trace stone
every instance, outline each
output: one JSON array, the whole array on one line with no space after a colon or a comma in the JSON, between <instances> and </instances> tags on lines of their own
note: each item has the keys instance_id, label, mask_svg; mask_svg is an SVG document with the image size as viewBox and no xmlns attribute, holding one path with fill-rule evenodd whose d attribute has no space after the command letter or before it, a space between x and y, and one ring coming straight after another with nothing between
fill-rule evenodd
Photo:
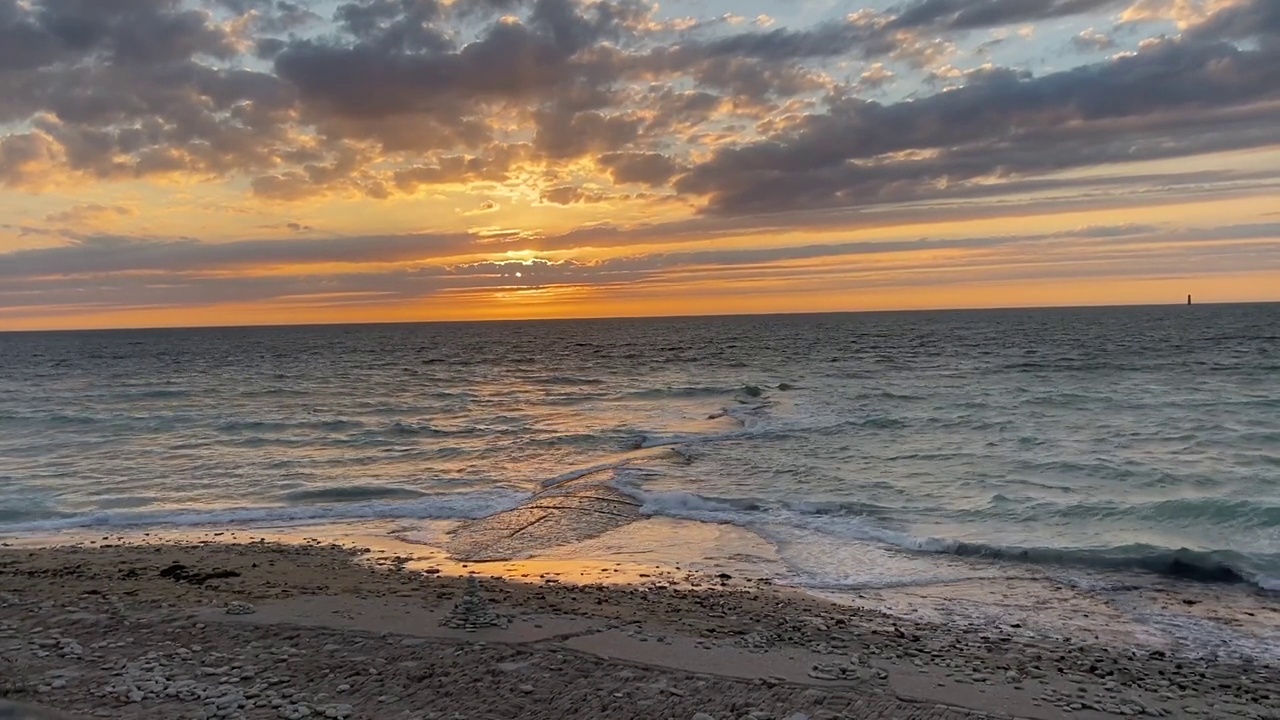
<instances>
[{"instance_id":1,"label":"stone","mask_svg":"<svg viewBox=\"0 0 1280 720\"><path fill-rule=\"evenodd\" d=\"M447 615L441 621L442 626L469 631L491 627L505 627L508 623L506 618L494 612L480 594L478 582L474 576L468 576L467 585L462 596Z\"/></svg>"}]
</instances>

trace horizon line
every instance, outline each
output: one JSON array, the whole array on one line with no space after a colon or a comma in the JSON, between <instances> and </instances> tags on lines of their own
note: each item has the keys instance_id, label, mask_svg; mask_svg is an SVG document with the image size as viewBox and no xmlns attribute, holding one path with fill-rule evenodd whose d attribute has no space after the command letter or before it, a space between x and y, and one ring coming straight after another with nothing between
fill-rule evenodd
<instances>
[{"instance_id":1,"label":"horizon line","mask_svg":"<svg viewBox=\"0 0 1280 720\"><path fill-rule=\"evenodd\" d=\"M1156 303L1053 305L964 307L910 308L863 310L798 311L785 311L770 313L727 313L651 315L581 316L513 318L482 318L463 320L437 320L280 323L190 325L142 325L136 326L24 329L13 330L0 328L0 335L52 333L100 333L157 330L233 330L267 328L307 328L385 326L438 325L454 324L539 323L621 320L684 320L716 318L753 318L848 315L980 312L987 311L1115 309L1120 308L1159 308L1246 305L1269 305L1280 304L1280 299L1275 300L1199 302L1190 305L1184 302Z\"/></svg>"}]
</instances>

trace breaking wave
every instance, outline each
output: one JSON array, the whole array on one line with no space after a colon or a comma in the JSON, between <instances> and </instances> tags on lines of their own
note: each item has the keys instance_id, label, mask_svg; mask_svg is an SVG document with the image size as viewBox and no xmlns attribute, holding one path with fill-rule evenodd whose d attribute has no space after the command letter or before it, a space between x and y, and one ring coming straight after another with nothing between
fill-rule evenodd
<instances>
[{"instance_id":1,"label":"breaking wave","mask_svg":"<svg viewBox=\"0 0 1280 720\"><path fill-rule=\"evenodd\" d=\"M1105 548L1063 548L1010 546L917 536L886 527L875 520L876 515L889 515L890 509L858 502L778 502L745 497L706 497L685 491L650 492L634 488L627 489L641 501L644 514L737 525L754 530L768 538L770 525L794 526L822 533L833 538L878 543L913 552L952 555L958 557L1050 567L1121 571L1139 571L1176 579L1208 583L1249 584L1265 590L1280 590L1280 556L1252 555L1226 550L1197 550L1134 544Z\"/></svg>"}]
</instances>

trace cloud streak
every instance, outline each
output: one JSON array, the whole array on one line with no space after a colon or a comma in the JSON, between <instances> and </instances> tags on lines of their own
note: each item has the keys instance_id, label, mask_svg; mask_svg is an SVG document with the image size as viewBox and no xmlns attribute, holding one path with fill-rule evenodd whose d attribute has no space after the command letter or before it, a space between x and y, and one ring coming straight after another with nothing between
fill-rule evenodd
<instances>
[{"instance_id":1,"label":"cloud streak","mask_svg":"<svg viewBox=\"0 0 1280 720\"><path fill-rule=\"evenodd\" d=\"M12 306L96 302L140 305L186 302L285 301L296 296L321 293L337 296L417 298L452 289L481 290L646 283L693 276L706 277L749 270L764 276L789 274L796 263L837 261L845 273L862 258L875 258L874 268L888 260L923 269L930 254L947 251L973 252L983 265L993 263L992 251L1013 249L1012 257L1078 256L1087 249L1090 259L1158 257L1168 245L1180 245L1195 255L1280 259L1273 241L1280 236L1280 223L1263 222L1212 228L1173 229L1141 224L1084 227L1051 233L860 241L759 248L653 252L593 261L533 259L450 262L446 259L470 247L467 237L411 236L246 241L218 244L190 240L165 242L115 237L88 237L75 245L0 255L0 304ZM279 266L303 266L286 275L260 274L248 276L224 271L245 267ZM1051 277L1056 271L1047 266L1036 272ZM333 264L349 265L336 271Z\"/></svg>"}]
</instances>

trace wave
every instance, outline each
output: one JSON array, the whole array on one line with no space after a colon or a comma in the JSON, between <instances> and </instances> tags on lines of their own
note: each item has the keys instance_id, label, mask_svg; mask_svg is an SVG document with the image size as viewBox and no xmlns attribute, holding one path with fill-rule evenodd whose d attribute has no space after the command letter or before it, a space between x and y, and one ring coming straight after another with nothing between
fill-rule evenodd
<instances>
[{"instance_id":1,"label":"wave","mask_svg":"<svg viewBox=\"0 0 1280 720\"><path fill-rule=\"evenodd\" d=\"M293 505L278 505L201 510L189 508L124 512L102 511L8 524L0 531L5 535L27 535L81 528L127 528L161 526L180 526L227 525L246 526L376 519L475 519L514 508L528 497L528 493L505 489L460 493L421 494L412 500L397 501L385 499Z\"/></svg>"},{"instance_id":2,"label":"wave","mask_svg":"<svg viewBox=\"0 0 1280 720\"><path fill-rule=\"evenodd\" d=\"M542 375L525 378L529 382L541 385L579 387L605 385L608 381L604 379L591 377L579 376L555 375Z\"/></svg>"},{"instance_id":3,"label":"wave","mask_svg":"<svg viewBox=\"0 0 1280 720\"><path fill-rule=\"evenodd\" d=\"M690 399L724 397L733 393L736 388L728 387L702 386L680 386L682 387L652 388L621 393L615 396L616 399Z\"/></svg>"},{"instance_id":4,"label":"wave","mask_svg":"<svg viewBox=\"0 0 1280 720\"><path fill-rule=\"evenodd\" d=\"M888 545L907 551L1052 567L1120 571L1140 571L1172 578L1206 583L1247 584L1266 590L1280 590L1280 565L1280 554L1268 558L1227 550L1197 550L1138 544L1099 548L1059 548L1004 545L917 536L885 526L880 520L892 521L889 508L855 502L787 502L745 498L707 497L684 491L651 492L631 487L622 487L641 501L643 514L738 525L769 536L768 526L793 526L844 539Z\"/></svg>"},{"instance_id":5,"label":"wave","mask_svg":"<svg viewBox=\"0 0 1280 720\"><path fill-rule=\"evenodd\" d=\"M144 399L186 398L192 395L192 390L173 388L168 389L162 388L154 388L134 391L122 391L119 395L126 401Z\"/></svg>"},{"instance_id":6,"label":"wave","mask_svg":"<svg viewBox=\"0 0 1280 720\"><path fill-rule=\"evenodd\" d=\"M434 428L424 423L393 422L390 426L377 430L372 431L372 434L381 434L399 436L436 435L444 435L449 433Z\"/></svg>"},{"instance_id":7,"label":"wave","mask_svg":"<svg viewBox=\"0 0 1280 720\"><path fill-rule=\"evenodd\" d=\"M222 421L215 426L216 430L226 433L259 432L282 432L296 430L319 430L332 431L356 429L362 427L363 423L341 419L296 421L270 420L231 419Z\"/></svg>"},{"instance_id":8,"label":"wave","mask_svg":"<svg viewBox=\"0 0 1280 720\"><path fill-rule=\"evenodd\" d=\"M1182 548L1172 549L1142 544L1093 549L1059 549L1055 548L1004 546L967 542L950 542L938 551L962 557L972 557L1003 561L1013 561L1039 565L1076 567L1109 570L1138 570L1172 578L1213 583L1240 584L1253 584L1263 588L1260 575L1248 568L1251 559L1237 552L1222 550L1205 551Z\"/></svg>"},{"instance_id":9,"label":"wave","mask_svg":"<svg viewBox=\"0 0 1280 720\"><path fill-rule=\"evenodd\" d=\"M1016 500L996 492L984 508L974 510L972 517L981 520L1000 519L1018 522L1042 522L1048 520L1068 523L1131 522L1140 521L1154 527L1195 527L1208 526L1247 530L1268 530L1280 527L1280 506L1268 500L1252 500L1217 497L1193 497L1139 502L1101 501L1066 503L1043 500ZM1115 469L1115 478L1122 480L1134 479L1164 486L1178 486L1175 482L1162 475L1146 478L1125 469ZM1079 474L1104 474L1093 466L1068 463L1052 463L1047 466L1053 469L1064 467ZM1109 471L1109 466L1097 466Z\"/></svg>"},{"instance_id":10,"label":"wave","mask_svg":"<svg viewBox=\"0 0 1280 720\"><path fill-rule=\"evenodd\" d=\"M887 516L892 512L891 508L873 503L853 501L798 501L794 502L784 502L783 506L790 510L802 513L823 516L870 517Z\"/></svg>"},{"instance_id":11,"label":"wave","mask_svg":"<svg viewBox=\"0 0 1280 720\"><path fill-rule=\"evenodd\" d=\"M7 507L0 507L0 523L4 523L6 526L36 519L47 519L52 515L58 517L64 517L63 513L52 512L45 510L38 510Z\"/></svg>"},{"instance_id":12,"label":"wave","mask_svg":"<svg viewBox=\"0 0 1280 720\"><path fill-rule=\"evenodd\" d=\"M327 419L301 420L224 420L214 427L219 432L231 435L267 435L306 431L317 431L325 433L342 433L343 435L335 440L359 443L384 442L397 438L407 438L423 436L440 436L470 432L470 428L459 430L442 430L422 422L397 421L382 425L371 425L362 421L339 418Z\"/></svg>"},{"instance_id":13,"label":"wave","mask_svg":"<svg viewBox=\"0 0 1280 720\"><path fill-rule=\"evenodd\" d=\"M672 491L653 493L625 488L628 493L636 496L642 504L641 512L645 514L681 517L688 519L710 519L707 514L747 512L760 512L766 509L760 502L751 498L709 498L685 491Z\"/></svg>"},{"instance_id":14,"label":"wave","mask_svg":"<svg viewBox=\"0 0 1280 720\"><path fill-rule=\"evenodd\" d=\"M667 436L655 435L641 435L636 437L633 442L633 449L649 449L674 446L729 439L730 435L706 435L684 434Z\"/></svg>"},{"instance_id":15,"label":"wave","mask_svg":"<svg viewBox=\"0 0 1280 720\"><path fill-rule=\"evenodd\" d=\"M624 392L616 395L614 399L652 399L656 400L667 399L734 398L741 402L756 402L764 400L768 395L770 390L778 390L784 392L796 390L798 386L785 382L774 385L748 383L737 386L679 386L660 388L651 388Z\"/></svg>"},{"instance_id":16,"label":"wave","mask_svg":"<svg viewBox=\"0 0 1280 720\"><path fill-rule=\"evenodd\" d=\"M0 414L0 421L14 421L22 423L41 423L51 425L73 426L115 422L144 421L150 418L142 415L128 415L122 414L111 416L105 416L59 412L44 414L25 411L7 412Z\"/></svg>"},{"instance_id":17,"label":"wave","mask_svg":"<svg viewBox=\"0 0 1280 720\"><path fill-rule=\"evenodd\" d=\"M1200 498L1179 498L1127 505L1116 503L1084 503L1066 506L1054 510L1053 514L1059 517L1097 519L1141 519L1158 526L1197 524L1205 524L1255 528L1280 528L1280 505L1271 504L1261 501L1208 497Z\"/></svg>"},{"instance_id":18,"label":"wave","mask_svg":"<svg viewBox=\"0 0 1280 720\"><path fill-rule=\"evenodd\" d=\"M362 485L298 490L287 492L280 495L282 501L290 503L332 503L377 500L400 500L421 498L427 494L423 491L393 486Z\"/></svg>"}]
</instances>

